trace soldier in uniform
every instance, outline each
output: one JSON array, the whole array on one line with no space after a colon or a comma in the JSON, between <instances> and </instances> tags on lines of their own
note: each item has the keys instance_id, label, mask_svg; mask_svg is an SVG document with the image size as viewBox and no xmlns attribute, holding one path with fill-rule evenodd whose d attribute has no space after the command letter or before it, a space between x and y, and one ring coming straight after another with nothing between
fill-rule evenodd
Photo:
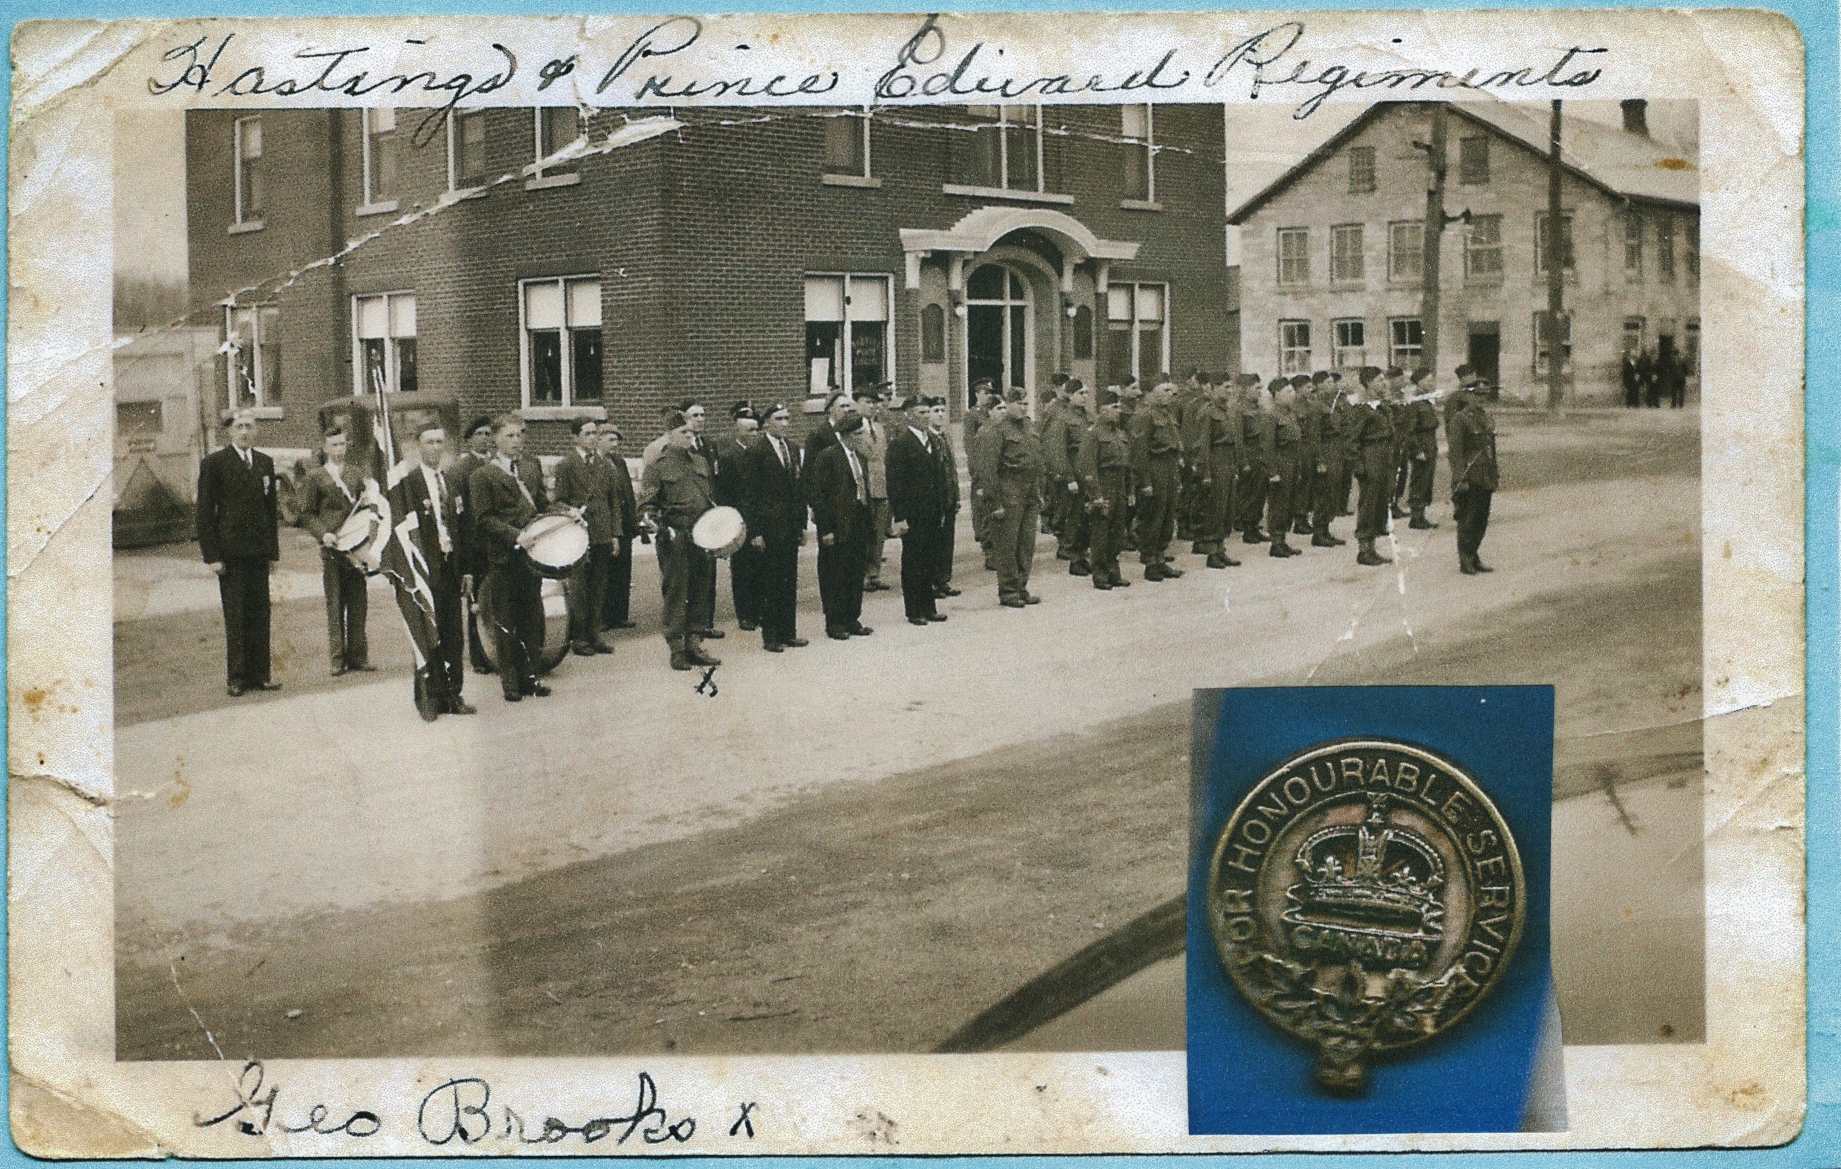
<instances>
[{"instance_id":1,"label":"soldier in uniform","mask_svg":"<svg viewBox=\"0 0 1841 1169\"><path fill-rule=\"evenodd\" d=\"M1427 518L1426 511L1432 500L1436 470L1438 414L1433 398L1434 382L1429 371L1421 370L1413 375L1412 401L1406 407L1404 418L1407 427L1411 464L1408 498L1410 514L1409 528L1419 530L1435 529L1439 525Z\"/></svg>"},{"instance_id":2,"label":"soldier in uniform","mask_svg":"<svg viewBox=\"0 0 1841 1169\"><path fill-rule=\"evenodd\" d=\"M1311 412L1315 428L1313 461L1309 466L1315 477L1315 485L1310 498L1312 547L1341 547L1346 541L1331 535L1330 526L1341 509L1340 492L1345 475L1344 447L1341 430L1342 416L1338 413L1341 395L1335 385L1335 378L1327 374L1313 378Z\"/></svg>"},{"instance_id":3,"label":"soldier in uniform","mask_svg":"<svg viewBox=\"0 0 1841 1169\"><path fill-rule=\"evenodd\" d=\"M1143 388L1135 377L1122 387L1118 387L1121 411L1119 430L1130 436L1132 423L1143 402ZM1138 550L1135 526L1138 506L1135 482L1126 508L1127 516L1125 533L1120 547L1123 552L1134 552Z\"/></svg>"},{"instance_id":4,"label":"soldier in uniform","mask_svg":"<svg viewBox=\"0 0 1841 1169\"><path fill-rule=\"evenodd\" d=\"M697 443L692 424L686 414L676 412L666 417L668 442L658 456L645 470L638 500L643 525L654 532L661 582L664 635L670 650L670 665L675 671L720 664L720 660L705 653L701 643L713 619L712 604L715 563L707 551L696 546L690 536L697 520L714 505L714 470Z\"/></svg>"},{"instance_id":5,"label":"soldier in uniform","mask_svg":"<svg viewBox=\"0 0 1841 1169\"><path fill-rule=\"evenodd\" d=\"M1137 498L1136 528L1139 556L1147 582L1178 578L1184 571L1168 564L1168 548L1174 532L1182 459L1182 436L1173 404L1176 386L1163 380L1155 386L1131 422L1131 463Z\"/></svg>"},{"instance_id":6,"label":"soldier in uniform","mask_svg":"<svg viewBox=\"0 0 1841 1169\"><path fill-rule=\"evenodd\" d=\"M618 452L623 435L611 422L602 421L597 428L598 453L617 507L613 525L617 534L611 551L602 625L603 630L633 628L635 624L630 618L630 597L632 573L632 548L638 525L637 496L625 458Z\"/></svg>"},{"instance_id":7,"label":"soldier in uniform","mask_svg":"<svg viewBox=\"0 0 1841 1169\"><path fill-rule=\"evenodd\" d=\"M869 448L868 421L854 415L837 424L835 438L808 463L806 492L818 536L817 573L828 638L840 641L874 632L861 622L864 573L863 565L873 513L868 492L867 452Z\"/></svg>"},{"instance_id":8,"label":"soldier in uniform","mask_svg":"<svg viewBox=\"0 0 1841 1169\"><path fill-rule=\"evenodd\" d=\"M235 698L250 690L267 691L281 688L271 677L269 577L278 558L277 489L272 459L253 447L258 422L253 410L245 409L226 418L231 444L201 459L196 494L196 532L203 560L218 578L225 632L228 695Z\"/></svg>"},{"instance_id":9,"label":"soldier in uniform","mask_svg":"<svg viewBox=\"0 0 1841 1169\"><path fill-rule=\"evenodd\" d=\"M336 427L323 436L323 465L311 468L305 476L300 503L301 524L320 542L331 676L338 677L349 671L369 672L367 632L368 600L365 572L334 547L338 531L357 508L362 497L377 490L375 482L345 460L348 443L344 430Z\"/></svg>"},{"instance_id":10,"label":"soldier in uniform","mask_svg":"<svg viewBox=\"0 0 1841 1169\"><path fill-rule=\"evenodd\" d=\"M1183 445L1182 465L1180 477L1176 540L1191 541L1191 553L1205 554L1202 515L1201 465L1204 459L1202 428L1205 424L1204 416L1212 396L1212 375L1199 367L1193 367L1178 395L1174 406Z\"/></svg>"},{"instance_id":11,"label":"soldier in uniform","mask_svg":"<svg viewBox=\"0 0 1841 1169\"><path fill-rule=\"evenodd\" d=\"M759 419L751 402L740 400L731 407L733 433L716 443L717 465L714 487L715 503L742 511L740 501L745 488L742 466L748 451L758 442ZM732 599L740 629L751 632L760 628L761 618L762 582L759 551L747 542L730 557Z\"/></svg>"},{"instance_id":12,"label":"soldier in uniform","mask_svg":"<svg viewBox=\"0 0 1841 1169\"><path fill-rule=\"evenodd\" d=\"M1457 543L1461 573L1469 575L1494 571L1479 560L1479 548L1487 530L1493 493L1499 487L1495 425L1474 388L1475 376L1466 365L1458 372L1463 386L1455 396L1447 424L1449 455L1452 467L1454 516L1457 528Z\"/></svg>"},{"instance_id":13,"label":"soldier in uniform","mask_svg":"<svg viewBox=\"0 0 1841 1169\"><path fill-rule=\"evenodd\" d=\"M957 457L950 441L947 402L945 396L934 396L923 399L929 427L934 438L934 450L942 465L943 483L946 491L945 506L935 579L936 598L943 598L961 595L961 591L951 586L955 554L957 517L961 509L961 501Z\"/></svg>"},{"instance_id":14,"label":"soldier in uniform","mask_svg":"<svg viewBox=\"0 0 1841 1169\"><path fill-rule=\"evenodd\" d=\"M1263 454L1271 445L1269 431L1271 424L1270 402L1271 392L1265 385L1250 390L1242 399L1240 410L1243 469L1236 491L1237 525L1242 532L1243 543L1250 545L1266 542L1272 538L1262 527L1269 491L1269 475L1265 467Z\"/></svg>"},{"instance_id":15,"label":"soldier in uniform","mask_svg":"<svg viewBox=\"0 0 1841 1169\"><path fill-rule=\"evenodd\" d=\"M985 427L979 434L979 444L973 455L976 482L988 505L987 519L1001 605L1017 609L1041 599L1027 590L1034 560L1041 482L1044 466L1040 440L1031 428L1025 391L1014 387L1006 392L1004 418Z\"/></svg>"},{"instance_id":16,"label":"soldier in uniform","mask_svg":"<svg viewBox=\"0 0 1841 1169\"><path fill-rule=\"evenodd\" d=\"M1220 570L1240 564L1226 554L1226 539L1234 529L1235 499L1243 464L1241 444L1243 430L1239 403L1241 387L1258 384L1258 374L1242 373L1234 386L1225 381L1212 388L1210 400L1202 413L1198 433L1200 467L1199 490L1202 500L1199 532L1209 568Z\"/></svg>"},{"instance_id":17,"label":"soldier in uniform","mask_svg":"<svg viewBox=\"0 0 1841 1169\"><path fill-rule=\"evenodd\" d=\"M1131 462L1130 439L1121 427L1121 401L1116 388L1109 387L1096 393L1096 420L1085 432L1074 462L1081 486L1080 498L1088 532L1088 559L1094 588L1102 591L1130 586L1120 573L1119 557L1128 519L1126 504L1131 492Z\"/></svg>"},{"instance_id":18,"label":"soldier in uniform","mask_svg":"<svg viewBox=\"0 0 1841 1169\"><path fill-rule=\"evenodd\" d=\"M1302 431L1295 412L1297 389L1293 382L1277 379L1269 387L1270 428L1262 427L1262 434L1270 433L1270 444L1265 451L1265 469L1268 488L1268 529L1271 535L1270 556L1284 559L1300 552L1288 544L1287 537L1292 528L1292 514L1301 490L1301 465ZM1268 400L1262 398L1262 409Z\"/></svg>"},{"instance_id":19,"label":"soldier in uniform","mask_svg":"<svg viewBox=\"0 0 1841 1169\"><path fill-rule=\"evenodd\" d=\"M973 478L972 482L971 519L974 538L984 552L986 569L994 567L986 517L988 506L984 497L978 491L977 466L971 455L977 448L979 434L994 418L998 401L994 382L987 378L981 378L973 384L974 405L967 411L962 421L962 442Z\"/></svg>"},{"instance_id":20,"label":"soldier in uniform","mask_svg":"<svg viewBox=\"0 0 1841 1169\"><path fill-rule=\"evenodd\" d=\"M458 495L460 538L464 552L460 567L468 602L467 629L468 654L473 670L480 674L493 674L495 670L485 652L478 625L478 609L481 589L487 573L484 542L474 536L470 481L472 473L491 459L495 450L493 417L481 414L470 423L463 435L466 450L455 462L448 473Z\"/></svg>"},{"instance_id":21,"label":"soldier in uniform","mask_svg":"<svg viewBox=\"0 0 1841 1169\"><path fill-rule=\"evenodd\" d=\"M1088 535L1088 517L1080 491L1081 485L1076 463L1082 441L1091 423L1091 393L1078 378L1070 378L1064 387L1067 397L1042 433L1050 493L1060 514L1057 559L1070 562L1069 575L1086 576L1091 572L1087 549Z\"/></svg>"},{"instance_id":22,"label":"soldier in uniform","mask_svg":"<svg viewBox=\"0 0 1841 1169\"><path fill-rule=\"evenodd\" d=\"M1407 417L1408 375L1397 367L1391 367L1387 372L1382 409L1388 418L1394 434L1393 474L1394 480L1389 511L1392 519L1405 519L1408 513L1402 505L1407 496L1412 460L1410 421Z\"/></svg>"},{"instance_id":23,"label":"soldier in uniform","mask_svg":"<svg viewBox=\"0 0 1841 1169\"><path fill-rule=\"evenodd\" d=\"M545 617L541 597L541 580L524 551L522 530L549 506L538 458L523 458L523 423L516 414L505 414L494 425L495 457L472 472L469 489L475 512L475 533L485 544L489 570L481 591L482 607L495 640L502 691L507 702L517 702L527 695L546 697L550 690L536 681L536 663L544 644Z\"/></svg>"},{"instance_id":24,"label":"soldier in uniform","mask_svg":"<svg viewBox=\"0 0 1841 1169\"><path fill-rule=\"evenodd\" d=\"M1056 371L1050 378L1049 394L1045 400L1039 403L1034 423L1034 431L1045 443L1051 425L1067 406L1069 397L1067 387L1071 377L1066 372ZM1062 554L1065 550L1060 541L1064 516L1060 498L1055 489L1056 485L1051 472L1043 475L1041 486L1040 518L1042 531L1054 534L1057 538L1057 559L1068 559ZM1044 455L1045 461L1053 463L1045 448Z\"/></svg>"},{"instance_id":25,"label":"soldier in uniform","mask_svg":"<svg viewBox=\"0 0 1841 1169\"><path fill-rule=\"evenodd\" d=\"M1327 372L1321 370L1315 375L1294 375L1289 383L1294 391L1292 413L1298 424L1301 436L1298 447L1298 476L1290 504L1292 520L1289 530L1292 535L1313 536L1312 511L1321 460L1320 445L1322 428L1317 415L1317 406L1312 392L1317 380L1328 381Z\"/></svg>"},{"instance_id":26,"label":"soldier in uniform","mask_svg":"<svg viewBox=\"0 0 1841 1169\"><path fill-rule=\"evenodd\" d=\"M1349 392L1352 408L1347 434L1355 480L1359 486L1356 533L1358 545L1357 564L1373 566L1391 562L1375 550L1375 541L1387 532L1388 524L1388 505L1394 481L1394 437L1390 419L1381 409L1382 404L1374 385L1379 379L1379 370L1365 366L1360 373L1360 388Z\"/></svg>"}]
</instances>

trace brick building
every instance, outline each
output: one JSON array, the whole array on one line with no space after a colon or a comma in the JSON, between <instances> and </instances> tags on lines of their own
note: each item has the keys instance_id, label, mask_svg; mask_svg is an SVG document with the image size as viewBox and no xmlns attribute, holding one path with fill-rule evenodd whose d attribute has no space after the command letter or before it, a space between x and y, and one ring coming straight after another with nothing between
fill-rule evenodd
<instances>
[{"instance_id":1,"label":"brick building","mask_svg":"<svg viewBox=\"0 0 1841 1169\"><path fill-rule=\"evenodd\" d=\"M1223 369L1229 355L1223 120L1219 106L911 107L877 112L774 109L643 111L493 108L447 118L415 110L189 111L186 130L191 307L223 330L222 400L256 405L268 418L263 442L304 448L314 441L321 402L381 386L455 393L464 413L522 409L540 450L558 450L571 417L608 415L639 443L658 433L660 406L696 394L721 416L734 398L796 401L815 414L826 390L891 380L902 393L943 393L961 409L970 379L989 375L1037 392L1058 368L1104 383L1195 365ZM653 135L641 119L669 117L680 123Z\"/></svg>"},{"instance_id":2,"label":"brick building","mask_svg":"<svg viewBox=\"0 0 1841 1169\"><path fill-rule=\"evenodd\" d=\"M1422 356L1422 276L1431 103L1385 102L1374 105L1228 217L1241 231L1241 362L1266 375L1369 365L1415 367ZM1649 136L1643 101L1627 101L1622 129L1570 116L1562 119L1563 224L1558 234L1565 271L1564 310L1557 332L1571 397L1588 400L1620 399L1619 362L1625 351L1679 352L1697 385L1699 357L1699 221L1697 160L1681 158ZM1468 361L1491 383L1525 394L1545 379L1552 331L1547 323L1548 107L1448 104L1446 214L1470 213L1445 231L1440 253L1440 373Z\"/></svg>"}]
</instances>

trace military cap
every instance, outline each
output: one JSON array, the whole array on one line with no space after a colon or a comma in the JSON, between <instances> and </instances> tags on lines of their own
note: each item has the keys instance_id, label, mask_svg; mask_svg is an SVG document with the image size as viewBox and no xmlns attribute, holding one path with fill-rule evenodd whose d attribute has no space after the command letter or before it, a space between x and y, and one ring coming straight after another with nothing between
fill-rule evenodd
<instances>
[{"instance_id":1,"label":"military cap","mask_svg":"<svg viewBox=\"0 0 1841 1169\"><path fill-rule=\"evenodd\" d=\"M1058 387L1067 383L1071 380L1069 374L1058 371L1051 375L1050 381L1052 386Z\"/></svg>"},{"instance_id":2,"label":"military cap","mask_svg":"<svg viewBox=\"0 0 1841 1169\"><path fill-rule=\"evenodd\" d=\"M1420 368L1413 371L1409 376L1409 379L1415 386L1430 376L1430 370L1424 368Z\"/></svg>"},{"instance_id":3,"label":"military cap","mask_svg":"<svg viewBox=\"0 0 1841 1169\"><path fill-rule=\"evenodd\" d=\"M1084 382L1077 377L1069 377L1065 385L1066 390L1070 395L1079 393L1086 388Z\"/></svg>"},{"instance_id":4,"label":"military cap","mask_svg":"<svg viewBox=\"0 0 1841 1169\"><path fill-rule=\"evenodd\" d=\"M1382 370L1373 366L1362 366L1358 372L1358 379L1364 387L1382 375Z\"/></svg>"},{"instance_id":5,"label":"military cap","mask_svg":"<svg viewBox=\"0 0 1841 1169\"><path fill-rule=\"evenodd\" d=\"M1273 379L1267 384L1266 388L1270 393L1275 393L1291 384L1290 379L1280 376Z\"/></svg>"},{"instance_id":6,"label":"military cap","mask_svg":"<svg viewBox=\"0 0 1841 1169\"><path fill-rule=\"evenodd\" d=\"M1117 388L1111 386L1095 390L1095 407L1102 407L1121 404L1121 396Z\"/></svg>"},{"instance_id":7,"label":"military cap","mask_svg":"<svg viewBox=\"0 0 1841 1169\"><path fill-rule=\"evenodd\" d=\"M1289 379L1289 384L1293 387L1301 390L1310 386L1312 382L1310 375L1302 374L1298 374Z\"/></svg>"},{"instance_id":8,"label":"military cap","mask_svg":"<svg viewBox=\"0 0 1841 1169\"><path fill-rule=\"evenodd\" d=\"M1474 368L1468 364L1464 364L1457 367L1454 375L1460 379L1474 377L1476 372Z\"/></svg>"},{"instance_id":9,"label":"military cap","mask_svg":"<svg viewBox=\"0 0 1841 1169\"><path fill-rule=\"evenodd\" d=\"M1260 385L1262 380L1260 375L1255 372L1242 372L1234 378L1234 385L1243 388L1254 388Z\"/></svg>"},{"instance_id":10,"label":"military cap","mask_svg":"<svg viewBox=\"0 0 1841 1169\"><path fill-rule=\"evenodd\" d=\"M943 395L934 395L923 398L923 403L926 407L933 408L942 407L947 404L946 399Z\"/></svg>"},{"instance_id":11,"label":"military cap","mask_svg":"<svg viewBox=\"0 0 1841 1169\"><path fill-rule=\"evenodd\" d=\"M1330 371L1324 370L1320 370L1313 374L1309 379L1312 383L1321 384L1329 382L1332 376Z\"/></svg>"},{"instance_id":12,"label":"military cap","mask_svg":"<svg viewBox=\"0 0 1841 1169\"><path fill-rule=\"evenodd\" d=\"M904 412L912 407L920 404L917 398L896 396L890 398L888 403L889 409L898 412Z\"/></svg>"},{"instance_id":13,"label":"military cap","mask_svg":"<svg viewBox=\"0 0 1841 1169\"><path fill-rule=\"evenodd\" d=\"M775 416L782 413L790 414L790 408L785 402L775 402L763 411L762 416L765 419L770 419Z\"/></svg>"},{"instance_id":14,"label":"military cap","mask_svg":"<svg viewBox=\"0 0 1841 1169\"><path fill-rule=\"evenodd\" d=\"M737 420L744 418L758 418L757 413L752 403L746 399L735 401L730 411L732 419Z\"/></svg>"},{"instance_id":15,"label":"military cap","mask_svg":"<svg viewBox=\"0 0 1841 1169\"><path fill-rule=\"evenodd\" d=\"M1391 366L1386 369L1386 375L1390 378L1398 378L1404 376L1404 372L1399 366Z\"/></svg>"},{"instance_id":16,"label":"military cap","mask_svg":"<svg viewBox=\"0 0 1841 1169\"><path fill-rule=\"evenodd\" d=\"M1005 390L1003 394L1003 399L1006 403L1024 401L1027 399L1027 392L1021 388L1013 386Z\"/></svg>"},{"instance_id":17,"label":"military cap","mask_svg":"<svg viewBox=\"0 0 1841 1169\"><path fill-rule=\"evenodd\" d=\"M482 414L473 419L467 427L463 435L463 439L470 441L475 434L483 429L490 431L494 424L492 415Z\"/></svg>"},{"instance_id":18,"label":"military cap","mask_svg":"<svg viewBox=\"0 0 1841 1169\"><path fill-rule=\"evenodd\" d=\"M666 431L674 431L680 429L686 425L686 417L684 411L677 409L668 409L662 413Z\"/></svg>"}]
</instances>

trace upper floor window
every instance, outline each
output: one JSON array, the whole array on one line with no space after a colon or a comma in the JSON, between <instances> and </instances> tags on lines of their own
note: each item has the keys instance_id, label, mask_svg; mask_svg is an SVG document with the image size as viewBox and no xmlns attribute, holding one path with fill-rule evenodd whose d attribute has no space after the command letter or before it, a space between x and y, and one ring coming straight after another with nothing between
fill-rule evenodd
<instances>
[{"instance_id":1,"label":"upper floor window","mask_svg":"<svg viewBox=\"0 0 1841 1169\"><path fill-rule=\"evenodd\" d=\"M395 112L393 108L362 109L364 202L368 207L386 204L396 196L398 185L398 156Z\"/></svg>"},{"instance_id":2,"label":"upper floor window","mask_svg":"<svg viewBox=\"0 0 1841 1169\"><path fill-rule=\"evenodd\" d=\"M1468 185L1488 184L1490 180L1489 138L1482 136L1468 136L1460 138L1460 183Z\"/></svg>"},{"instance_id":3,"label":"upper floor window","mask_svg":"<svg viewBox=\"0 0 1841 1169\"><path fill-rule=\"evenodd\" d=\"M1308 228L1278 228L1278 283L1283 284L1307 284L1310 278L1308 244Z\"/></svg>"},{"instance_id":4,"label":"upper floor window","mask_svg":"<svg viewBox=\"0 0 1841 1169\"><path fill-rule=\"evenodd\" d=\"M1125 139L1123 183L1124 198L1147 202L1156 200L1154 165L1155 152L1153 110L1149 104L1129 104L1121 107L1121 137Z\"/></svg>"},{"instance_id":5,"label":"upper floor window","mask_svg":"<svg viewBox=\"0 0 1841 1169\"><path fill-rule=\"evenodd\" d=\"M279 309L273 305L227 306L225 324L228 358L227 406L232 409L279 405L282 397Z\"/></svg>"},{"instance_id":6,"label":"upper floor window","mask_svg":"<svg viewBox=\"0 0 1841 1169\"><path fill-rule=\"evenodd\" d=\"M484 185L487 179L486 140L487 114L484 110L451 113L447 127L448 161L448 190L453 191L469 190Z\"/></svg>"},{"instance_id":7,"label":"upper floor window","mask_svg":"<svg viewBox=\"0 0 1841 1169\"><path fill-rule=\"evenodd\" d=\"M548 177L561 182L575 181L573 171L552 173L554 168L569 165L561 162L545 167L543 162L579 139L583 132L580 110L572 106L557 107L536 107L533 111L533 146L534 154L533 181L540 181Z\"/></svg>"},{"instance_id":8,"label":"upper floor window","mask_svg":"<svg viewBox=\"0 0 1841 1169\"><path fill-rule=\"evenodd\" d=\"M239 224L260 222L263 218L264 188L262 178L262 136L261 117L255 116L237 119L233 125L235 195L234 222Z\"/></svg>"},{"instance_id":9,"label":"upper floor window","mask_svg":"<svg viewBox=\"0 0 1841 1169\"><path fill-rule=\"evenodd\" d=\"M1390 319L1389 352L1390 364L1404 370L1416 369L1422 364L1424 343L1422 319L1417 317L1397 317Z\"/></svg>"},{"instance_id":10,"label":"upper floor window","mask_svg":"<svg viewBox=\"0 0 1841 1169\"><path fill-rule=\"evenodd\" d=\"M1542 214L1537 218L1535 257L1536 274L1545 274L1548 270L1549 257L1552 251L1550 215ZM1563 214L1560 218L1558 237L1558 251L1564 271L1570 273L1575 270L1572 231L1572 216Z\"/></svg>"},{"instance_id":11,"label":"upper floor window","mask_svg":"<svg viewBox=\"0 0 1841 1169\"><path fill-rule=\"evenodd\" d=\"M413 293L354 296L353 303L354 357L355 394L362 395L378 392L413 392L418 388L416 350L416 305Z\"/></svg>"},{"instance_id":12,"label":"upper floor window","mask_svg":"<svg viewBox=\"0 0 1841 1169\"><path fill-rule=\"evenodd\" d=\"M1330 277L1332 281L1361 281L1364 277L1364 229L1362 224L1349 224L1333 226Z\"/></svg>"},{"instance_id":13,"label":"upper floor window","mask_svg":"<svg viewBox=\"0 0 1841 1169\"><path fill-rule=\"evenodd\" d=\"M1673 283L1675 275L1675 261L1674 246L1675 224L1672 216L1665 213L1658 216L1656 220L1656 263L1657 279L1662 283Z\"/></svg>"},{"instance_id":14,"label":"upper floor window","mask_svg":"<svg viewBox=\"0 0 1841 1169\"><path fill-rule=\"evenodd\" d=\"M1375 148L1371 146L1355 146L1348 149L1348 164L1349 168L1348 189L1350 193L1361 193L1372 192L1376 189Z\"/></svg>"},{"instance_id":15,"label":"upper floor window","mask_svg":"<svg viewBox=\"0 0 1841 1169\"><path fill-rule=\"evenodd\" d=\"M1631 280L1641 280L1643 272L1643 248L1644 232L1642 216L1633 210L1623 215L1623 267L1627 278Z\"/></svg>"},{"instance_id":16,"label":"upper floor window","mask_svg":"<svg viewBox=\"0 0 1841 1169\"><path fill-rule=\"evenodd\" d=\"M1040 107L1031 105L974 105L965 108L973 124L963 156L964 181L970 185L1021 191L1043 192L1043 146Z\"/></svg>"},{"instance_id":17,"label":"upper floor window","mask_svg":"<svg viewBox=\"0 0 1841 1169\"><path fill-rule=\"evenodd\" d=\"M824 169L827 174L869 178L871 164L870 141L870 115L857 111L840 111L825 118L825 148Z\"/></svg>"},{"instance_id":18,"label":"upper floor window","mask_svg":"<svg viewBox=\"0 0 1841 1169\"><path fill-rule=\"evenodd\" d=\"M1404 221L1390 224L1389 243L1389 281L1416 282L1422 280L1424 256L1424 221Z\"/></svg>"},{"instance_id":19,"label":"upper floor window","mask_svg":"<svg viewBox=\"0 0 1841 1169\"><path fill-rule=\"evenodd\" d=\"M1465 275L1467 280L1499 280L1503 273L1500 215L1479 215L1473 217L1465 233Z\"/></svg>"},{"instance_id":20,"label":"upper floor window","mask_svg":"<svg viewBox=\"0 0 1841 1169\"><path fill-rule=\"evenodd\" d=\"M604 396L601 286L598 276L531 279L521 283L521 360L524 406L566 406L600 402Z\"/></svg>"}]
</instances>

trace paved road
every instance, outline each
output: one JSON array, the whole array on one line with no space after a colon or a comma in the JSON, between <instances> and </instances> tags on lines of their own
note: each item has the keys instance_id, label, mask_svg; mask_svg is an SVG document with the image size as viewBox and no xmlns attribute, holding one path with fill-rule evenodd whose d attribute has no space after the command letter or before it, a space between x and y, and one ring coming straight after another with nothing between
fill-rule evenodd
<instances>
[{"instance_id":1,"label":"paved road","mask_svg":"<svg viewBox=\"0 0 1841 1169\"><path fill-rule=\"evenodd\" d=\"M124 1059L208 1055L187 1001L230 1053L276 1056L520 1052L924 1050L1004 992L1180 889L1186 824L1187 694L1193 685L1368 681L1554 681L1560 687L1562 783L1591 790L1697 773L1699 660L1697 435L1690 415L1644 413L1505 425L1509 488L1497 497L1487 579L1458 576L1449 527L1403 540L1396 569L1361 571L1343 549L1104 594L1061 574L1041 578L1046 604L1020 612L997 608L988 576L964 558L950 623L923 631L903 624L892 593L870 603L875 638L772 657L731 636L713 701L663 668L656 636L630 639L613 658L569 661L550 700L510 707L487 695L477 718L417 722L402 677L293 690L253 706L214 701L117 729L118 820L118 1029ZM116 635L152 647L196 616L175 614L119 624ZM155 705L123 681L122 704ZM215 645L175 649L211 659ZM1595 921L1590 898L1568 902Z\"/></svg>"}]
</instances>

